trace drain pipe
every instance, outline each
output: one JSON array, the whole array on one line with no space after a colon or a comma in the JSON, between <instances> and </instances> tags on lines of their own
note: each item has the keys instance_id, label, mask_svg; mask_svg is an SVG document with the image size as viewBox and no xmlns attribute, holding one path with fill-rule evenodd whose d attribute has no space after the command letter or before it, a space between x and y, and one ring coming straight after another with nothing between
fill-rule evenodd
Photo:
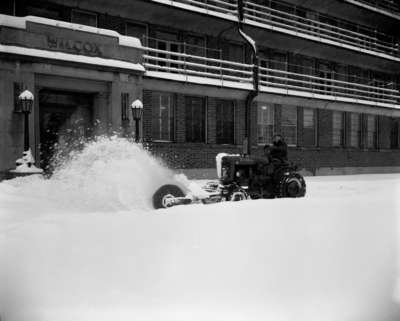
<instances>
[{"instance_id":1,"label":"drain pipe","mask_svg":"<svg viewBox=\"0 0 400 321\"><path fill-rule=\"evenodd\" d=\"M251 108L254 98L258 95L259 91L259 69L258 54L256 44L254 40L244 32L243 28L244 12L244 0L238 0L238 4L237 8L238 12L238 30L240 35L246 42L250 47L252 51L253 77L253 88L248 94L246 98L245 106L246 110L245 123L246 123L245 130L245 138L243 144L243 153L246 155L251 155Z\"/></svg>"}]
</instances>

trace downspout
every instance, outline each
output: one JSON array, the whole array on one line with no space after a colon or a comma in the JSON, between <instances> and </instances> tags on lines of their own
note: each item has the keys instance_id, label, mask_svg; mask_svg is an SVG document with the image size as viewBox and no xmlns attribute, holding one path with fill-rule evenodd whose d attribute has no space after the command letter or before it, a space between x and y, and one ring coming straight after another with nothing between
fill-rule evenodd
<instances>
[{"instance_id":1,"label":"downspout","mask_svg":"<svg viewBox=\"0 0 400 321\"><path fill-rule=\"evenodd\" d=\"M238 30L240 35L246 42L250 47L252 51L253 77L253 88L248 94L246 98L245 107L245 124L246 122L245 131L245 138L243 144L243 151L245 155L251 155L251 109L252 103L255 97L258 96L259 90L259 71L258 54L256 44L254 40L244 32L243 28L244 12L244 0L238 0L238 7L237 5L238 13Z\"/></svg>"}]
</instances>

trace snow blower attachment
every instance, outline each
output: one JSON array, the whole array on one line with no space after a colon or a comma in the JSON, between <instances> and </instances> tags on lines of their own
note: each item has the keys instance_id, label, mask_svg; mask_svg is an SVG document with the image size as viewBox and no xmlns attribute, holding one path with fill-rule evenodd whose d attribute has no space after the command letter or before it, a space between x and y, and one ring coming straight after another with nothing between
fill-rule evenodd
<instances>
[{"instance_id":1,"label":"snow blower attachment","mask_svg":"<svg viewBox=\"0 0 400 321\"><path fill-rule=\"evenodd\" d=\"M293 198L304 197L306 190L306 186L304 178L297 172L297 168L288 162L276 161L266 157L246 157L238 155L232 155L221 153L216 156L218 181L208 182L203 188L205 197L197 197L189 194L185 195L182 188L171 184L161 186L153 195L153 204L154 208L166 208L177 205L189 204L199 202L206 204L215 203L223 201L239 201L247 199L274 198L281 198L286 197Z\"/></svg>"}]
</instances>

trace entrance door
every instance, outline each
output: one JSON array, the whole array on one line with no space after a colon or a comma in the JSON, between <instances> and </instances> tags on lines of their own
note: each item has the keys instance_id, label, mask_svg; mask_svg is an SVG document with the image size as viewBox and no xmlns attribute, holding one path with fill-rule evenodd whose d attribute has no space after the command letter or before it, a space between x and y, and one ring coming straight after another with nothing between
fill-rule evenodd
<instances>
[{"instance_id":1,"label":"entrance door","mask_svg":"<svg viewBox=\"0 0 400 321\"><path fill-rule=\"evenodd\" d=\"M50 173L54 168L54 157L64 157L72 150L80 148L92 132L92 111L93 99L92 95L72 92L64 92L49 90L43 90L39 92L40 142L40 167Z\"/></svg>"}]
</instances>

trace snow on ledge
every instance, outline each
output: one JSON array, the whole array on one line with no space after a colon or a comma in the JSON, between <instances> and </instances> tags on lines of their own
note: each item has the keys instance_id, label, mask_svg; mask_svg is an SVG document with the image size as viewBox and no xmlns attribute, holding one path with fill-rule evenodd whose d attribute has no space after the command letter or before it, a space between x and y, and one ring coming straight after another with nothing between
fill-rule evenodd
<instances>
[{"instance_id":1,"label":"snow on ledge","mask_svg":"<svg viewBox=\"0 0 400 321\"><path fill-rule=\"evenodd\" d=\"M26 29L26 23L29 22L40 24L43 24L56 27L96 34L106 36L117 38L119 39L119 45L123 46L136 48L141 49L143 48L139 39L134 37L124 36L115 31L111 30L98 28L79 24L44 18L35 16L17 17L6 15L0 14L0 26L3 26L20 29Z\"/></svg>"},{"instance_id":2,"label":"snow on ledge","mask_svg":"<svg viewBox=\"0 0 400 321\"><path fill-rule=\"evenodd\" d=\"M274 31L318 42L339 47L366 54L400 62L400 58L388 54L359 47L324 38L306 34L299 31L295 31L271 25L266 23L262 23L249 19L245 18L243 22L248 25L251 25L257 27ZM232 14L218 12L210 10L203 8L199 8L194 5L188 4L184 4L171 0L151 0L151 1L191 11L205 14L219 18L236 22L237 20L236 16ZM350 1L352 0L345 0Z\"/></svg>"},{"instance_id":3,"label":"snow on ledge","mask_svg":"<svg viewBox=\"0 0 400 321\"><path fill-rule=\"evenodd\" d=\"M109 59L97 57L93 57L74 54L46 50L15 46L4 45L0 45L0 53L12 54L25 56L42 58L54 60L86 64L99 66L103 66L120 69L125 69L133 71L144 72L145 70L143 66L138 63L134 63L113 59Z\"/></svg>"},{"instance_id":4,"label":"snow on ledge","mask_svg":"<svg viewBox=\"0 0 400 321\"><path fill-rule=\"evenodd\" d=\"M343 0L349 3L357 6L362 7L369 10L388 16L395 19L400 20L400 15L398 14L396 14L379 7L374 7L373 5L369 5L365 3L355 0Z\"/></svg>"},{"instance_id":5,"label":"snow on ledge","mask_svg":"<svg viewBox=\"0 0 400 321\"><path fill-rule=\"evenodd\" d=\"M396 104L385 103L346 97L327 95L318 94L310 92L265 86L260 86L260 92L292 96L310 98L324 100L343 102L366 105L376 107L380 107L396 109L400 109L400 105ZM244 90L252 90L252 83L243 83L218 79L209 78L194 76L170 73L154 71L146 71L145 76L155 78L162 78L167 80L193 83L203 85L219 86L222 87Z\"/></svg>"}]
</instances>

